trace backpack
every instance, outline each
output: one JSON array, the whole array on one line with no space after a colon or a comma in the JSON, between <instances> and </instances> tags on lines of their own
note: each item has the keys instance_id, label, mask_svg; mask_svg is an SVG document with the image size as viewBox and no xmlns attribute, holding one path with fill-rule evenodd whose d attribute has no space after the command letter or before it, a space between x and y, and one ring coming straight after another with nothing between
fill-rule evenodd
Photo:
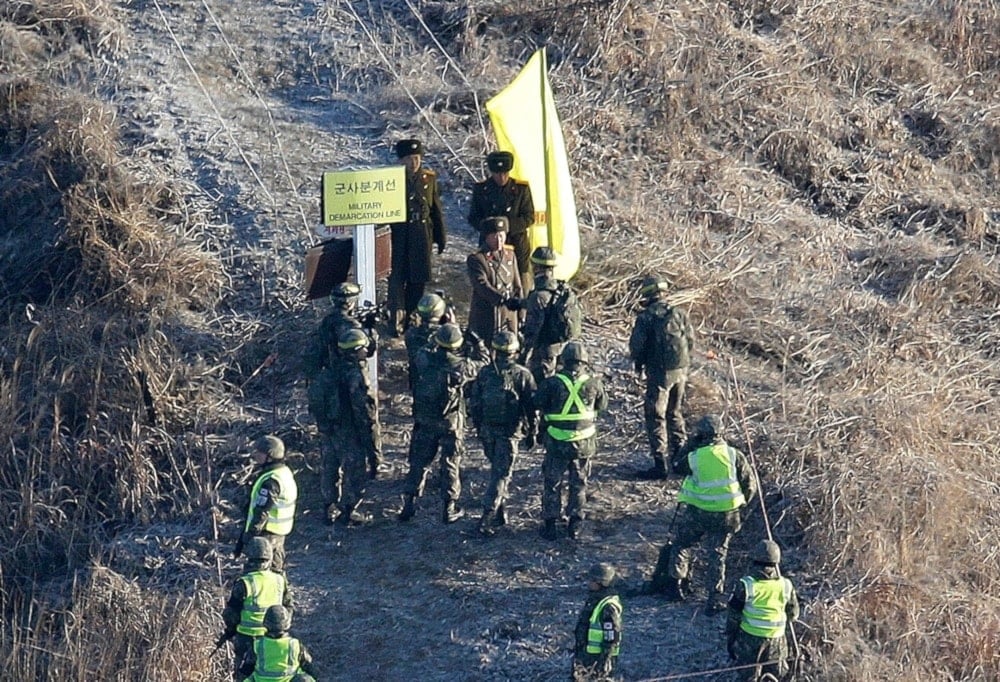
<instances>
[{"instance_id":1,"label":"backpack","mask_svg":"<svg viewBox=\"0 0 1000 682\"><path fill-rule=\"evenodd\" d=\"M686 333L688 325L685 313L664 303L653 312L656 321L653 326L656 350L663 362L663 368L667 370L685 367L689 366L689 345Z\"/></svg>"},{"instance_id":2,"label":"backpack","mask_svg":"<svg viewBox=\"0 0 1000 682\"><path fill-rule=\"evenodd\" d=\"M514 426L520 421L520 398L515 388L511 372L504 372L495 367L491 367L484 370L479 376L477 390L481 403L479 407L482 423L486 425L503 426Z\"/></svg>"},{"instance_id":3,"label":"backpack","mask_svg":"<svg viewBox=\"0 0 1000 682\"><path fill-rule=\"evenodd\" d=\"M307 391L308 410L315 420L320 430L328 429L341 410L339 383L331 370L325 369L309 383Z\"/></svg>"},{"instance_id":4,"label":"backpack","mask_svg":"<svg viewBox=\"0 0 1000 682\"><path fill-rule=\"evenodd\" d=\"M560 281L553 293L553 298L546 312L542 335L548 344L552 344L564 342L579 338L582 332L582 310L575 293L565 283Z\"/></svg>"},{"instance_id":5,"label":"backpack","mask_svg":"<svg viewBox=\"0 0 1000 682\"><path fill-rule=\"evenodd\" d=\"M449 377L452 372L451 364L434 349L428 347L419 350L415 359L415 364L418 379L413 383L413 413L429 417L440 417L445 415L446 409L451 401L451 388L449 384Z\"/></svg>"}]
</instances>

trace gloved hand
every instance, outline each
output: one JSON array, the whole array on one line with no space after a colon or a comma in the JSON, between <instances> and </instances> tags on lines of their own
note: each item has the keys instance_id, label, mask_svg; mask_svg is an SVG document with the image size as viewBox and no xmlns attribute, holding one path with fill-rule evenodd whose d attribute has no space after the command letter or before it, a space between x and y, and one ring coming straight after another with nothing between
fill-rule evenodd
<instances>
[{"instance_id":1,"label":"gloved hand","mask_svg":"<svg viewBox=\"0 0 1000 682\"><path fill-rule=\"evenodd\" d=\"M511 311L516 312L522 309L523 305L521 299L515 297L511 297L506 299L503 304L506 308Z\"/></svg>"},{"instance_id":2,"label":"gloved hand","mask_svg":"<svg viewBox=\"0 0 1000 682\"><path fill-rule=\"evenodd\" d=\"M439 255L443 254L443 253L445 249L445 245L443 244L438 244L437 247L437 254Z\"/></svg>"}]
</instances>

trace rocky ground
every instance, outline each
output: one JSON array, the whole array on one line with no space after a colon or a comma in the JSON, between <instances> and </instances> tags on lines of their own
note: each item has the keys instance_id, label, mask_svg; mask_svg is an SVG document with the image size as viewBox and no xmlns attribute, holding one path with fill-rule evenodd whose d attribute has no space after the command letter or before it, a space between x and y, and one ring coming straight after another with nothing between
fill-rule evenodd
<instances>
[{"instance_id":1,"label":"rocky ground","mask_svg":"<svg viewBox=\"0 0 1000 682\"><path fill-rule=\"evenodd\" d=\"M635 585L651 568L673 512L674 483L635 482L630 472L647 466L638 387L628 371L623 334L588 324L585 336L614 399L602 419L599 452L594 464L589 523L579 542L540 540L541 452L522 455L513 478L510 525L492 539L479 538L473 527L489 472L473 433L467 438L463 499L472 516L451 526L441 524L433 477L413 523L397 523L410 429L403 349L387 344L380 354L380 392L387 471L370 487L366 508L376 518L369 527L332 531L319 521L318 454L297 363L298 352L324 312L324 304L305 302L301 285L304 250L317 241L319 179L323 170L392 163L391 146L397 137L412 134L428 139L427 163L441 172L450 237L432 288L446 288L461 306L465 299L464 257L473 247L465 221L470 165L478 169L479 157L458 158L449 151L463 142L437 139L418 120L386 120L364 94L363 84L341 81L347 59L376 61L338 3L247 0L237 6L217 0L134 0L124 7L133 42L108 94L126 121L136 155L147 155L184 182L190 201L205 211L232 286L210 327L248 369L276 351L278 362L249 381L230 418L248 432L276 431L296 452L292 459L302 492L301 511L290 541L288 574L298 602L293 631L312 649L326 679L543 680L562 678L568 670L573 624L586 592L582 574L596 561L611 562ZM654 679L725 666L721 617L702 615L699 602L670 606L650 596L627 599L622 663L628 679ZM700 357L694 375L693 412L721 369ZM238 512L226 486L221 552L226 555ZM730 567L739 572L750 540L746 536L735 546ZM237 577L238 564L225 560L224 582Z\"/></svg>"}]
</instances>

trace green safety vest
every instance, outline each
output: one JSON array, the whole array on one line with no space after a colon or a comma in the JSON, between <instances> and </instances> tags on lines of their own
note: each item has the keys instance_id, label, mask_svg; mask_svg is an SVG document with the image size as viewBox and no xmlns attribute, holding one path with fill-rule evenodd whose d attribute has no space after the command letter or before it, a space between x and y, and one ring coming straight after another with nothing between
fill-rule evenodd
<instances>
[{"instance_id":1,"label":"green safety vest","mask_svg":"<svg viewBox=\"0 0 1000 682\"><path fill-rule=\"evenodd\" d=\"M568 396L559 413L545 414L544 418L548 424L547 431L552 438L559 441L570 442L583 440L595 435L596 427L594 423L596 412L585 405L579 394L580 388L591 378L586 374L582 374L575 382L560 373L553 375L561 380L567 389ZM552 425L554 423L566 424L567 429Z\"/></svg>"},{"instance_id":2,"label":"green safety vest","mask_svg":"<svg viewBox=\"0 0 1000 682\"><path fill-rule=\"evenodd\" d=\"M247 678L244 682L290 682L299 671L299 662L301 651L301 646L299 641L286 635L280 638L260 637L254 641L254 652L256 661L254 672L251 677Z\"/></svg>"},{"instance_id":3,"label":"green safety vest","mask_svg":"<svg viewBox=\"0 0 1000 682\"><path fill-rule=\"evenodd\" d=\"M297 493L297 487L292 472L285 464L265 472L255 481L251 491L250 500L245 527L246 532L250 530L253 506L263 484L273 478L278 480L279 486L279 494L273 507L269 510L265 530L276 535L288 535L292 529Z\"/></svg>"},{"instance_id":4,"label":"green safety vest","mask_svg":"<svg viewBox=\"0 0 1000 682\"><path fill-rule=\"evenodd\" d=\"M253 637L262 637L266 631L263 625L264 614L269 606L280 605L286 589L285 579L282 575L268 570L259 570L247 574L240 579L244 582L246 594L239 623L236 628L239 633Z\"/></svg>"},{"instance_id":5,"label":"green safety vest","mask_svg":"<svg viewBox=\"0 0 1000 682\"><path fill-rule=\"evenodd\" d=\"M588 632L588 640L586 648L586 653L596 655L601 654L604 649L604 633L602 623L600 619L601 614L606 606L612 605L622 612L622 605L619 597L615 595L611 595L601 600L594 608L590 617ZM609 652L611 656L615 656L619 655L620 647L620 641L614 644Z\"/></svg>"},{"instance_id":6,"label":"green safety vest","mask_svg":"<svg viewBox=\"0 0 1000 682\"><path fill-rule=\"evenodd\" d=\"M791 582L785 578L758 580L748 576L741 579L746 595L740 626L743 631L751 635L762 638L773 639L784 635L786 623L785 607L791 595L792 587Z\"/></svg>"},{"instance_id":7,"label":"green safety vest","mask_svg":"<svg viewBox=\"0 0 1000 682\"><path fill-rule=\"evenodd\" d=\"M678 501L686 503L706 511L717 512L726 512L735 510L745 505L746 501L740 487L736 472L736 452L723 442L702 447L689 454L688 461L692 474L685 478L678 495Z\"/></svg>"}]
</instances>

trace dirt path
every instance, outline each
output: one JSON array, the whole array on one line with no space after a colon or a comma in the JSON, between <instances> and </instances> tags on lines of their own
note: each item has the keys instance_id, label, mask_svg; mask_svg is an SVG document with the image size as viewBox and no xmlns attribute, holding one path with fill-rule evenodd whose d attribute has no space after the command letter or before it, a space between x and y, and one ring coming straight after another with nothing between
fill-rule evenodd
<instances>
[{"instance_id":1,"label":"dirt path","mask_svg":"<svg viewBox=\"0 0 1000 682\"><path fill-rule=\"evenodd\" d=\"M511 525L495 538L485 540L474 534L474 517L448 527L441 523L433 478L415 521L398 524L409 429L402 349L386 349L381 358L385 451L392 471L370 487L367 509L377 517L372 526L333 533L319 521L316 448L294 359L324 310L301 299L301 258L318 215L318 187L321 171L345 166L388 164L394 134L353 86L338 85L339 59L364 45L324 3L250 0L241 3L138 0L129 4L128 19L135 41L113 98L133 123L136 148L190 183L191 201L209 209L219 249L234 289L221 307L213 330L242 344L234 352L245 370L274 349L281 355L265 386L248 385L236 419L247 427L276 429L296 451L303 512L291 539L289 576L298 602L294 631L313 651L326 679L547 680L565 677L576 614L585 596L582 575L595 561L610 561L636 582L651 566L671 515L674 483L665 486L626 480L629 471L646 466L638 397L623 358L624 341L586 331L615 401L601 423L603 433L594 468L590 523L581 541L543 542L539 537L541 452L522 456L514 476ZM722 617L705 618L694 605L673 606L644 597L627 600L623 668L631 680L722 666ZM465 284L464 256L472 247L464 221L467 178L455 170L457 164L432 153L427 160L442 173L451 237L439 274L440 284L459 295ZM481 449L470 434L464 469L463 504L476 515L487 476Z\"/></svg>"}]
</instances>

